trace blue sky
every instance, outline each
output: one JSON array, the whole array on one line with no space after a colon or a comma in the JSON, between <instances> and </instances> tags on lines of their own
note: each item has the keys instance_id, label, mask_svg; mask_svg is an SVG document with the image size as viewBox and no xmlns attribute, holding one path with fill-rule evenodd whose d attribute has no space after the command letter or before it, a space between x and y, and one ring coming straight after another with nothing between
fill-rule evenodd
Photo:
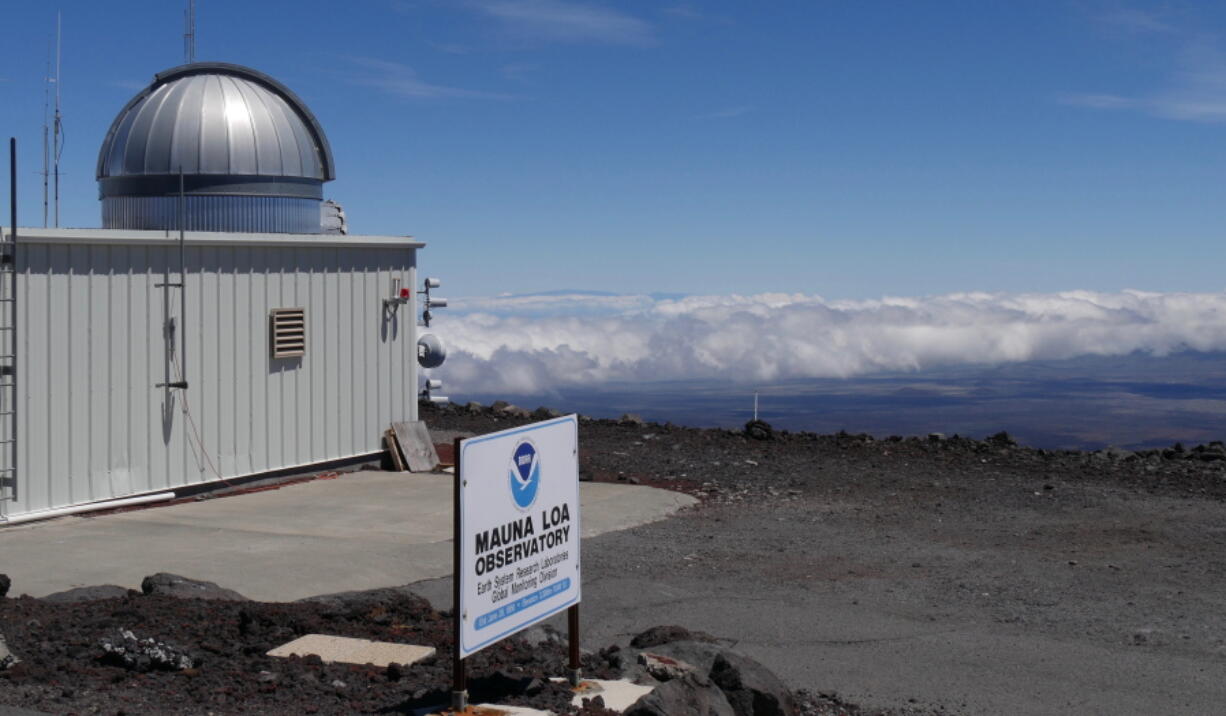
<instances>
[{"instance_id":1,"label":"blue sky","mask_svg":"<svg viewBox=\"0 0 1226 716\"><path fill-rule=\"evenodd\" d=\"M252 66L279 78L306 100L325 128L337 159L338 178L325 192L343 204L357 233L413 234L429 243L420 262L456 296L566 289L715 294L787 291L850 299L972 291L1046 292L1070 289L1221 292L1226 180L1226 6L1214 3L1124 4L1091 0L1015 2L572 2L565 0L278 2L198 1L197 57ZM98 225L94 162L104 133L118 110L155 72L182 63L182 3L170 1L66 2L62 90L66 133L61 224ZM19 0L9 4L0 36L0 128L22 144L22 224L41 224L40 148L46 52L56 24L54 4Z\"/></svg>"}]
</instances>

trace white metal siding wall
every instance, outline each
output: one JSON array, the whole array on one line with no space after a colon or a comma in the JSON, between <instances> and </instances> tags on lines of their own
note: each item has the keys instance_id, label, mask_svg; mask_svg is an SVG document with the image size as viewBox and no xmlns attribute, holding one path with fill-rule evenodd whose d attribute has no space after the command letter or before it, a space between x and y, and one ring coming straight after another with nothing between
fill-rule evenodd
<instances>
[{"instance_id":1,"label":"white metal siding wall","mask_svg":"<svg viewBox=\"0 0 1226 716\"><path fill-rule=\"evenodd\" d=\"M393 276L407 287L415 287L415 250L404 246L375 247L188 245L186 249L187 317L176 321L187 332L187 391L166 391L153 386L165 380L163 289L156 288L169 261L172 283L178 280L178 248L174 245L25 243L20 252L20 466L16 498L4 511L9 516L210 481L226 478L381 451L381 432L393 421L416 419L416 303L401 306L393 320L385 320L381 300L390 294ZM269 310L282 307L306 308L308 350L303 358L271 360L269 344ZM179 316L178 289L171 289L171 316ZM198 433L205 453L195 444L193 433Z\"/></svg>"}]
</instances>

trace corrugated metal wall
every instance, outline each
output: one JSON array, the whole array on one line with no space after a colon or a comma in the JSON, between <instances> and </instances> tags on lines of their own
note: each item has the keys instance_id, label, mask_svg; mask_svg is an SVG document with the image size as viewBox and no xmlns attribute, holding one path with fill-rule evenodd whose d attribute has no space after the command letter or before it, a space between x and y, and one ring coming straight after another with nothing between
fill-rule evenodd
<instances>
[{"instance_id":1,"label":"corrugated metal wall","mask_svg":"<svg viewBox=\"0 0 1226 716\"><path fill-rule=\"evenodd\" d=\"M171 288L170 313L187 332L187 391L156 389L166 376L167 354L164 337L163 270L169 265L172 283L178 280L178 247L164 242L60 243L47 239L23 240L19 255L20 435L21 460L16 500L1 508L9 516L336 459L379 451L382 431L393 421L416 419L415 304L403 306L388 320L381 306L396 276L408 287L415 286L415 245L408 240L384 246L337 246L324 243L225 245L190 240L186 248L186 318L179 317L178 289ZM281 307L306 309L307 348L305 357L275 360L270 357L269 310Z\"/></svg>"}]
</instances>

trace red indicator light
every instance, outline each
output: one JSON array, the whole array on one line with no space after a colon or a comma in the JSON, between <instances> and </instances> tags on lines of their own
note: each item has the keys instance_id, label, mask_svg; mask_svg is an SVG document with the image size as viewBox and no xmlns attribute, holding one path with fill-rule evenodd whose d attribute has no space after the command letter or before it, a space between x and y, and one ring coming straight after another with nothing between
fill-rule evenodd
<instances>
[{"instance_id":1,"label":"red indicator light","mask_svg":"<svg viewBox=\"0 0 1226 716\"><path fill-rule=\"evenodd\" d=\"M400 290L399 297L403 299L409 298L411 293L409 288L401 288Z\"/></svg>"}]
</instances>

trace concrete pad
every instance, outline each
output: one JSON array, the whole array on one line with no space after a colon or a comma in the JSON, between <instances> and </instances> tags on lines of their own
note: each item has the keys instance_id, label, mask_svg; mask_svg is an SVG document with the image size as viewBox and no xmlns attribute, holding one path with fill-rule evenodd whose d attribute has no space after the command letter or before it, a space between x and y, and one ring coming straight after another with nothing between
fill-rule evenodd
<instances>
[{"instance_id":1,"label":"concrete pad","mask_svg":"<svg viewBox=\"0 0 1226 716\"><path fill-rule=\"evenodd\" d=\"M583 679L571 703L576 706L582 706L583 699L591 699L598 695L602 697L607 709L623 712L642 697L654 690L653 686L640 685L624 679L615 680ZM564 681L564 678L554 678L553 681Z\"/></svg>"},{"instance_id":2,"label":"concrete pad","mask_svg":"<svg viewBox=\"0 0 1226 716\"><path fill-rule=\"evenodd\" d=\"M465 710L461 712L454 711L449 708L440 710L436 709L427 709L414 712L414 716L555 716L553 712L540 710L519 706L512 706L493 704L481 704L479 705L471 705Z\"/></svg>"},{"instance_id":3,"label":"concrete pad","mask_svg":"<svg viewBox=\"0 0 1226 716\"><path fill-rule=\"evenodd\" d=\"M211 581L259 601L290 601L314 595L399 585L451 575L453 476L366 471L254 493L102 516L74 516L0 529L0 553L4 554L3 569L12 579L11 595L42 596L80 586L114 584L138 589L143 577L161 571ZM649 487L584 482L580 486L583 538L655 521L697 501L689 496Z\"/></svg>"},{"instance_id":4,"label":"concrete pad","mask_svg":"<svg viewBox=\"0 0 1226 716\"><path fill-rule=\"evenodd\" d=\"M437 650L433 647L395 643L320 634L308 634L267 652L267 656L280 657L317 655L325 662L336 662L362 665L368 663L381 668L393 663L409 665L433 656Z\"/></svg>"}]
</instances>

